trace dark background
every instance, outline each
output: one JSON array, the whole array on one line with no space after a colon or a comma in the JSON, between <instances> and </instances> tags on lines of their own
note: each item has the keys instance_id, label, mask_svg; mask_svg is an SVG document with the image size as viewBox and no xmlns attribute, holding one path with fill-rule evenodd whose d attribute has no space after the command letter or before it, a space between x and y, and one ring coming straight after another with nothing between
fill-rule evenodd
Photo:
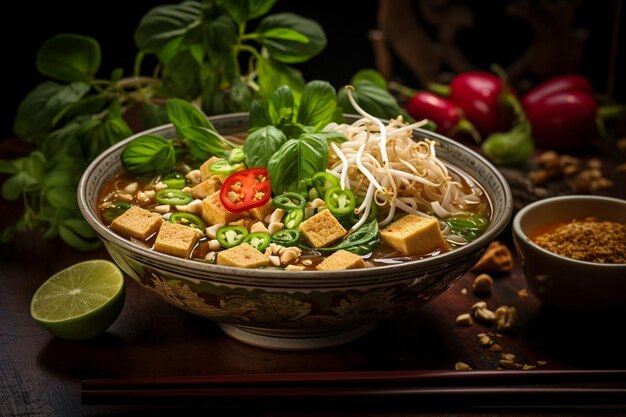
<instances>
[{"instance_id":1,"label":"dark background","mask_svg":"<svg viewBox=\"0 0 626 417\"><path fill-rule=\"evenodd\" d=\"M106 78L114 68L120 67L130 72L136 51L133 40L133 32L142 16L152 7L161 4L173 3L173 0L84 2L78 7L75 2L59 1L38 3L23 2L13 3L11 11L3 13L4 23L1 27L4 57L1 66L3 74L3 97L0 110L0 139L12 136L13 119L20 100L44 78L37 73L35 65L36 52L45 39L62 32L84 34L96 38L102 46L102 65L99 75ZM329 42L325 50L311 61L298 66L307 80L316 79L328 80L337 87L347 83L352 75L360 69L374 66L374 58L367 32L376 28L377 0L363 0L352 2L335 0L299 1L278 0L271 12L291 11L316 20L323 26ZM458 44L479 68L487 69L491 63L497 62L505 66L521 53L532 37L530 30L520 21L503 17L504 2L491 2L487 8L484 3L464 2L476 10L475 29L462 33ZM591 78L597 91L604 94L609 66L609 53L615 1L588 1L580 1L576 17L575 27L586 30L589 36L585 49L585 59L579 71ZM626 86L624 81L626 48L622 33L617 68L618 80L613 96L621 102L626 101ZM396 68L404 83L416 88L415 82L399 64Z\"/></svg>"}]
</instances>

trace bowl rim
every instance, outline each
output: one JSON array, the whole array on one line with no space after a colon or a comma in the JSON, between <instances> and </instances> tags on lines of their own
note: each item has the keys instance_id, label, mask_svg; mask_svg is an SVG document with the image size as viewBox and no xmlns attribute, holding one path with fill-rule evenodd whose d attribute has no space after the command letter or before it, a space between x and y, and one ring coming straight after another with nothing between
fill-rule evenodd
<instances>
[{"instance_id":1,"label":"bowl rim","mask_svg":"<svg viewBox=\"0 0 626 417\"><path fill-rule=\"evenodd\" d=\"M253 277L261 279L292 281L296 282L306 280L300 274L305 273L309 278L314 277L322 281L335 281L337 276L346 278L350 277L369 278L380 276L382 282L388 277L412 270L418 265L426 271L431 267L441 263L455 263L461 258L473 255L479 242L489 242L497 238L510 222L513 210L513 202L512 193L507 181L494 165L484 157L465 145L437 133L418 128L412 131L453 145L463 152L469 153L473 158L477 159L489 169L489 173L494 176L504 195L505 205L502 209L504 214L498 219L490 223L488 229L476 240L466 245L436 256L397 264L378 266L374 268L366 268L330 271L291 271L268 269L250 269L218 265L189 259L185 259L154 251L140 246L114 233L100 221L96 214L90 211L86 191L89 178L100 164L113 153L134 139L149 134L161 133L162 131L174 128L173 124L169 123L136 133L106 149L93 160L85 170L80 179L77 194L79 207L84 218L98 234L100 239L111 242L130 252L140 253L142 257L161 263L164 261L197 273L194 277L198 278L197 274L210 274L235 277ZM217 124L220 120L228 120L250 116L246 111L212 116L207 119ZM345 118L357 120L361 116L350 114L344 114ZM487 247L485 243L483 250Z\"/></svg>"},{"instance_id":2,"label":"bowl rim","mask_svg":"<svg viewBox=\"0 0 626 417\"><path fill-rule=\"evenodd\" d=\"M573 194L575 195L569 195L548 197L534 202L527 205L521 209L515 214L512 224L513 236L526 243L535 250L547 256L555 257L560 260L587 267L593 267L609 269L614 268L626 268L626 263L603 263L579 260L555 253L544 248L535 243L522 229L522 218L527 215L533 210L544 205L562 202L590 201L599 202L612 202L626 206L626 200L607 196L587 195Z\"/></svg>"}]
</instances>

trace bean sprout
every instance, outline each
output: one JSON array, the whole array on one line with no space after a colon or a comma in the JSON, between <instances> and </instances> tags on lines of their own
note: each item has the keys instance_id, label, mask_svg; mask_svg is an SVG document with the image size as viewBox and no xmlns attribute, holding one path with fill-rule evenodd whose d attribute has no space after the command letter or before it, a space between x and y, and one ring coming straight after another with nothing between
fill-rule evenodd
<instances>
[{"instance_id":1,"label":"bean sprout","mask_svg":"<svg viewBox=\"0 0 626 417\"><path fill-rule=\"evenodd\" d=\"M350 229L355 230L364 223L371 210L371 204L377 204L381 213L387 212L385 218L379 221L379 226L384 226L392 221L397 210L423 217L431 217L435 215L440 218L444 218L456 215L479 203L481 191L478 187L471 187L470 191L465 190L462 184L451 177L447 167L436 155L436 142L429 139L414 141L413 136L414 129L425 125L425 120L411 124L404 123L402 116L390 120L386 126L381 120L369 114L359 107L352 95L351 87L347 86L346 91L350 102L362 118L349 125L332 123L325 128L326 131L336 131L342 133L348 140L339 145L331 143L332 152L329 158L328 172L338 177L342 188L348 188L356 194L365 197L363 203L354 210L357 215L362 213L361 220Z\"/></svg>"}]
</instances>

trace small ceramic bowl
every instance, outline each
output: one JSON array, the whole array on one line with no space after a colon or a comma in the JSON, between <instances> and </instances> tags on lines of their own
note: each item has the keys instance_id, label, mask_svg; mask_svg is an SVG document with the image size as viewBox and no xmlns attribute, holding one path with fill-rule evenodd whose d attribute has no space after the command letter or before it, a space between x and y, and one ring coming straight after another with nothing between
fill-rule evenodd
<instances>
[{"instance_id":1,"label":"small ceramic bowl","mask_svg":"<svg viewBox=\"0 0 626 417\"><path fill-rule=\"evenodd\" d=\"M533 203L520 210L516 215L513 222L513 233L514 241L522 262L529 288L545 304L564 310L583 312L599 311L626 308L626 264L606 264L576 260L556 254L541 247L530 239L537 233L556 223L591 217L626 224L626 200L598 196L580 195L547 198Z\"/></svg>"},{"instance_id":2,"label":"small ceramic bowl","mask_svg":"<svg viewBox=\"0 0 626 417\"><path fill-rule=\"evenodd\" d=\"M132 136L107 149L87 168L79 184L78 197L81 212L100 237L112 258L132 279L170 304L194 314L214 320L230 336L247 343L268 348L297 350L321 348L345 343L364 334L378 322L415 309L448 289L474 265L489 244L507 225L512 214L512 196L506 181L494 167L481 156L454 141L421 129L417 135L439 141L437 156L450 165L468 174L483 187L492 207L491 220L484 234L465 246L428 259L372 268L337 271L303 271L299 272L234 268L174 257L153 251L115 234L101 222L98 213L98 199L106 183L123 170L119 155L128 142L148 132L172 139L176 133L171 124ZM246 132L249 126L248 115L242 113L210 117L212 124L224 134Z\"/></svg>"}]
</instances>

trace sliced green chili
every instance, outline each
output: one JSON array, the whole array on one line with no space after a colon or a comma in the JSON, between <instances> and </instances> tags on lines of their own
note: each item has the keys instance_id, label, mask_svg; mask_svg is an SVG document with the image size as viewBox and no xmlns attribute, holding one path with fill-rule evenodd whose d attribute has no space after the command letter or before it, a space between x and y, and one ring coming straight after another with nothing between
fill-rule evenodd
<instances>
[{"instance_id":1,"label":"sliced green chili","mask_svg":"<svg viewBox=\"0 0 626 417\"><path fill-rule=\"evenodd\" d=\"M191 202L193 199L191 195L180 190L176 189L165 189L157 192L156 195L156 199L159 204L166 205L185 205Z\"/></svg>"},{"instance_id":2,"label":"sliced green chili","mask_svg":"<svg viewBox=\"0 0 626 417\"><path fill-rule=\"evenodd\" d=\"M312 184L320 196L324 196L327 191L332 188L340 185L339 181L336 177L329 173L325 172L318 172L313 175L312 180Z\"/></svg>"},{"instance_id":3,"label":"sliced green chili","mask_svg":"<svg viewBox=\"0 0 626 417\"><path fill-rule=\"evenodd\" d=\"M220 228L216 232L216 238L219 242L222 247L227 248L235 247L243 242L248 233L247 229L241 226L225 226Z\"/></svg>"},{"instance_id":4,"label":"sliced green chili","mask_svg":"<svg viewBox=\"0 0 626 417\"><path fill-rule=\"evenodd\" d=\"M333 215L340 215L338 216L349 214L354 210L356 203L356 198L352 191L348 189L343 190L340 186L336 186L327 190L324 197L326 207L330 210Z\"/></svg>"},{"instance_id":5,"label":"sliced green chili","mask_svg":"<svg viewBox=\"0 0 626 417\"><path fill-rule=\"evenodd\" d=\"M169 218L170 223L177 223L204 231L206 226L203 220L198 216L191 213L181 212L175 212Z\"/></svg>"},{"instance_id":6,"label":"sliced green chili","mask_svg":"<svg viewBox=\"0 0 626 417\"><path fill-rule=\"evenodd\" d=\"M277 196L272 199L272 206L275 208L280 208L284 210L289 211L297 208L304 209L306 202L304 197L298 193L293 192L289 192Z\"/></svg>"},{"instance_id":7,"label":"sliced green chili","mask_svg":"<svg viewBox=\"0 0 626 417\"><path fill-rule=\"evenodd\" d=\"M213 173L219 175L229 175L244 168L244 165L240 163L232 164L228 161L224 160L220 160L213 163L209 165L209 170Z\"/></svg>"},{"instance_id":8,"label":"sliced green chili","mask_svg":"<svg viewBox=\"0 0 626 417\"><path fill-rule=\"evenodd\" d=\"M240 163L245 161L245 155L242 148L235 148L230 151L230 152L228 156L228 160L231 164L235 164Z\"/></svg>"},{"instance_id":9,"label":"sliced green chili","mask_svg":"<svg viewBox=\"0 0 626 417\"><path fill-rule=\"evenodd\" d=\"M261 252L264 252L267 247L269 246L270 242L270 235L266 233L260 232L254 232L256 233L251 233L246 236L245 237L242 243L247 243L249 244Z\"/></svg>"},{"instance_id":10,"label":"sliced green chili","mask_svg":"<svg viewBox=\"0 0 626 417\"><path fill-rule=\"evenodd\" d=\"M183 189L186 185L186 181L184 177L180 172L174 172L167 175L163 178L162 182L168 186L168 188L175 189Z\"/></svg>"},{"instance_id":11,"label":"sliced green chili","mask_svg":"<svg viewBox=\"0 0 626 417\"><path fill-rule=\"evenodd\" d=\"M290 211L285 215L283 219L283 223L287 229L295 229L302 221L304 216L304 212L302 208L297 208Z\"/></svg>"},{"instance_id":12,"label":"sliced green chili","mask_svg":"<svg viewBox=\"0 0 626 417\"><path fill-rule=\"evenodd\" d=\"M271 235L270 238L271 242L284 246L292 245L296 243L300 238L300 234L299 230L295 229L282 229L277 232Z\"/></svg>"},{"instance_id":13,"label":"sliced green chili","mask_svg":"<svg viewBox=\"0 0 626 417\"><path fill-rule=\"evenodd\" d=\"M107 223L111 223L114 219L118 217L132 206L126 202L117 201L113 202L110 206L103 210L101 214L103 219Z\"/></svg>"}]
</instances>

